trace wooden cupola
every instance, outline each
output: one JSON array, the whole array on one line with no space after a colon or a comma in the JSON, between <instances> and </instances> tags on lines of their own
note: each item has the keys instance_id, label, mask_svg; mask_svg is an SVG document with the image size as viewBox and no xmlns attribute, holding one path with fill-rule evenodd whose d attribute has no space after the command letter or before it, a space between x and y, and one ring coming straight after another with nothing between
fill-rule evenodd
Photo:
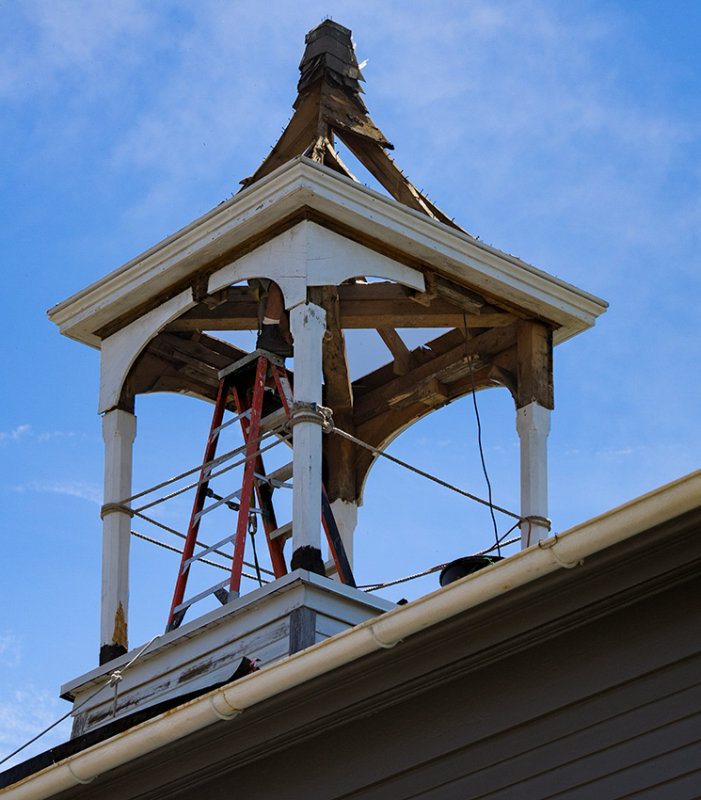
<instances>
[{"instance_id":1,"label":"wooden cupola","mask_svg":"<svg viewBox=\"0 0 701 800\"><path fill-rule=\"evenodd\" d=\"M379 450L417 419L474 390L505 385L514 397L521 448L521 509L524 546L548 535L546 443L553 400L552 346L590 327L606 307L605 302L471 236L416 189L387 153L393 147L371 119L361 96L361 76L349 30L328 19L307 34L293 117L267 157L235 196L48 312L62 333L101 350L100 402L106 448L103 560L102 650L105 661L126 651L130 512L123 500L131 495L131 449L135 431L135 396L155 392L181 392L214 403L222 372L248 354L218 336L216 332L256 330L260 309L250 279L272 280L281 288L294 340L294 400L331 408L336 427ZM319 546L319 500L322 477L351 562L353 529L365 481L376 454L346 438L323 434L318 424L304 422L294 427L295 471L301 462L309 474L294 496L292 547ZM387 363L357 379L350 378L345 332L352 329L377 330L377 346L387 350ZM334 146L338 139L387 192L387 196L362 185L343 162ZM449 329L410 349L398 331L405 329Z\"/></svg>"}]
</instances>

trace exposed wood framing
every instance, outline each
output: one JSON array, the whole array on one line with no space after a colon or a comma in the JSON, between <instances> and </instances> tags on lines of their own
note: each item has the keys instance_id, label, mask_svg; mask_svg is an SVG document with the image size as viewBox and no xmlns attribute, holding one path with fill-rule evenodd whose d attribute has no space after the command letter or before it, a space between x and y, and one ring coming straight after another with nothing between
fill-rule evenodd
<instances>
[{"instance_id":1,"label":"exposed wood framing","mask_svg":"<svg viewBox=\"0 0 701 800\"><path fill-rule=\"evenodd\" d=\"M360 161L382 185L395 200L457 229L462 230L452 219L439 209L411 183L384 149L375 142L345 130L338 130L339 137Z\"/></svg>"},{"instance_id":2,"label":"exposed wood framing","mask_svg":"<svg viewBox=\"0 0 701 800\"><path fill-rule=\"evenodd\" d=\"M553 347L552 328L547 324L534 320L519 320L517 324L517 386L516 405L518 409L535 402L547 409L554 409L553 376L553 362L552 353Z\"/></svg>"},{"instance_id":3,"label":"exposed wood framing","mask_svg":"<svg viewBox=\"0 0 701 800\"><path fill-rule=\"evenodd\" d=\"M390 351L393 356L394 360L393 370L396 375L405 375L411 368L413 363L410 351L395 329L391 327L382 327L377 329L378 333Z\"/></svg>"},{"instance_id":4,"label":"exposed wood framing","mask_svg":"<svg viewBox=\"0 0 701 800\"><path fill-rule=\"evenodd\" d=\"M460 308L468 314L477 313L481 314L486 313L486 303L483 297L473 291L461 286L440 276L433 274L431 277L430 283L437 296L446 299ZM495 311L499 309L491 309Z\"/></svg>"},{"instance_id":5,"label":"exposed wood framing","mask_svg":"<svg viewBox=\"0 0 701 800\"><path fill-rule=\"evenodd\" d=\"M411 352L415 367L403 375L395 376L392 362L354 382L355 405L354 410L354 420L357 428L383 413L389 408L403 407L418 402L426 402L426 397L433 397L439 406L442 400L456 396L449 386L469 375L470 367L465 354L464 334L458 330L454 330ZM474 372L492 363L492 356L514 344L516 333L513 327L484 331L471 340L470 355ZM445 384L446 390L438 389L435 381ZM470 390L460 384L462 395ZM494 380L485 373L485 377L493 386Z\"/></svg>"},{"instance_id":6,"label":"exposed wood framing","mask_svg":"<svg viewBox=\"0 0 701 800\"><path fill-rule=\"evenodd\" d=\"M353 412L353 394L348 367L345 340L340 319L338 288L334 286L317 287L310 291L310 299L326 310L326 332L323 344L323 371L325 386L325 402L333 411L335 424L349 433L354 433ZM339 436L325 436L323 446L324 481L330 502L339 499L352 502L357 497L355 471L356 446Z\"/></svg>"},{"instance_id":7,"label":"exposed wood framing","mask_svg":"<svg viewBox=\"0 0 701 800\"><path fill-rule=\"evenodd\" d=\"M202 334L193 335L169 333L161 333L151 341L137 360L126 381L124 393L131 396L138 394L158 392L173 392L187 394L211 402L215 401L219 384L218 371L247 354L228 343Z\"/></svg>"},{"instance_id":8,"label":"exposed wood framing","mask_svg":"<svg viewBox=\"0 0 701 800\"><path fill-rule=\"evenodd\" d=\"M309 34L305 52L300 65L301 76L293 116L271 151L253 175L241 181L245 188L296 156L303 154L355 180L333 149L332 143L334 132L366 168L397 201L447 225L462 230L453 220L438 208L408 180L386 152L393 147L372 121L360 96L362 75L356 60L349 31L327 20Z\"/></svg>"},{"instance_id":9,"label":"exposed wood framing","mask_svg":"<svg viewBox=\"0 0 701 800\"><path fill-rule=\"evenodd\" d=\"M464 313L464 304L436 296L425 304L415 303L412 290L390 282L345 284L338 288L341 327L345 329L362 328L401 328L462 327L465 322L471 327L503 327L513 323L515 316L483 302L478 312ZM255 330L258 323L258 305L249 287L235 286L211 296L208 301L199 304L171 324L168 329L174 331L219 330ZM460 295L456 288L455 296Z\"/></svg>"},{"instance_id":10,"label":"exposed wood framing","mask_svg":"<svg viewBox=\"0 0 701 800\"><path fill-rule=\"evenodd\" d=\"M301 98L293 116L271 151L253 175L241 181L244 187L258 180L293 158L304 153L317 139L322 134L319 128L320 114L320 102L323 85L319 84L310 91L305 97Z\"/></svg>"},{"instance_id":11,"label":"exposed wood framing","mask_svg":"<svg viewBox=\"0 0 701 800\"><path fill-rule=\"evenodd\" d=\"M506 368L498 366L498 360L509 366L515 361L516 339L516 325L502 328L473 329L469 345L472 373L466 355L464 330L454 329L410 353L414 367L402 376L395 376L392 362L354 382L354 417L356 436L375 447L381 447L397 435L401 430L428 413L472 391L498 385L506 385L504 375L493 373L495 365L507 374ZM356 460L356 484L359 492L375 457L366 450L358 453Z\"/></svg>"},{"instance_id":12,"label":"exposed wood framing","mask_svg":"<svg viewBox=\"0 0 701 800\"><path fill-rule=\"evenodd\" d=\"M470 392L472 388L472 380L469 375L451 384L443 384L446 393L429 399L427 395L405 406L394 406L361 424L356 429L356 436L371 445L381 449L400 432L411 424L432 411ZM356 479L359 493L376 457L368 449L360 449L356 461ZM474 371L474 383L476 391L496 385L489 375L489 366Z\"/></svg>"},{"instance_id":13,"label":"exposed wood framing","mask_svg":"<svg viewBox=\"0 0 701 800\"><path fill-rule=\"evenodd\" d=\"M331 140L332 132L327 136L318 136L314 143L307 150L305 154L313 160L326 165L357 183L359 183L359 181L342 160L334 148Z\"/></svg>"}]
</instances>

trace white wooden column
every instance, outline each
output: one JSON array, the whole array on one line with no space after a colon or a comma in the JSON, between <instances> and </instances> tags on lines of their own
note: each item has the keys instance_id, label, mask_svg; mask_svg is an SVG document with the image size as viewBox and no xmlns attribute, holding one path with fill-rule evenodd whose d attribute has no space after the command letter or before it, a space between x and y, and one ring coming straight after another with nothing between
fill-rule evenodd
<instances>
[{"instance_id":1,"label":"white wooden column","mask_svg":"<svg viewBox=\"0 0 701 800\"><path fill-rule=\"evenodd\" d=\"M527 547L548 536L550 529L550 521L548 517L547 464L547 439L550 428L550 411L536 402L532 402L517 410L516 425L520 440L521 516L531 518L521 524L521 537L522 549Z\"/></svg>"},{"instance_id":2,"label":"white wooden column","mask_svg":"<svg viewBox=\"0 0 701 800\"><path fill-rule=\"evenodd\" d=\"M136 432L136 417L127 411L113 409L102 416L102 430L105 447L104 500L103 510L102 573L100 663L104 663L128 650L127 632L129 581L129 559L131 514L114 506L131 495L132 475L132 447Z\"/></svg>"},{"instance_id":3,"label":"white wooden column","mask_svg":"<svg viewBox=\"0 0 701 800\"><path fill-rule=\"evenodd\" d=\"M294 394L295 408L292 416L293 432L293 564L309 568L311 563L323 570L321 558L322 427L320 418L315 418L314 408L322 403L322 342L326 326L324 309L311 303L305 303L296 306L290 310L290 326L294 341Z\"/></svg>"}]
</instances>

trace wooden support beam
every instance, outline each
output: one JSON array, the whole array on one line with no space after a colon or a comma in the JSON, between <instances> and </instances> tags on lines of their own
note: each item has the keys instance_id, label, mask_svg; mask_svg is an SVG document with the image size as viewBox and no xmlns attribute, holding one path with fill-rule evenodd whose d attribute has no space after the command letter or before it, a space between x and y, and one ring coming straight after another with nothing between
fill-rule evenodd
<instances>
[{"instance_id":1,"label":"wooden support beam","mask_svg":"<svg viewBox=\"0 0 701 800\"><path fill-rule=\"evenodd\" d=\"M224 367L244 356L245 352L223 341L201 334L196 340L182 335L161 333L151 341L135 363L125 383L125 391L131 396L162 391L188 394L211 402L215 400L218 387L218 371Z\"/></svg>"},{"instance_id":2,"label":"wooden support beam","mask_svg":"<svg viewBox=\"0 0 701 800\"><path fill-rule=\"evenodd\" d=\"M535 402L547 409L554 409L552 344L552 328L547 324L534 320L519 320L517 324L517 383L516 406L521 408Z\"/></svg>"},{"instance_id":3,"label":"wooden support beam","mask_svg":"<svg viewBox=\"0 0 701 800\"><path fill-rule=\"evenodd\" d=\"M387 365L354 382L355 392L354 420L357 428L388 408L417 398L418 387L422 386L432 379L448 384L469 374L470 366L467 361L464 339L461 331L452 331L428 344L429 348L419 348L411 352L417 366L401 376L394 376L392 365ZM490 362L493 355L513 345L516 333L513 327L493 329L471 338L469 351L474 373Z\"/></svg>"},{"instance_id":4,"label":"wooden support beam","mask_svg":"<svg viewBox=\"0 0 701 800\"><path fill-rule=\"evenodd\" d=\"M411 351L412 358L417 366L425 364L433 359L454 349L456 354L465 354L465 335L462 329L453 329L429 341ZM358 379L353 382L355 396L358 397L362 394L384 385L394 378L392 361ZM515 332L513 328L497 329L504 332L498 334L496 329L492 330L493 336L481 340L485 348L490 347L490 355L503 352L515 343ZM471 339L476 339L486 333L489 329L472 328ZM477 352L471 347L473 355Z\"/></svg>"},{"instance_id":5,"label":"wooden support beam","mask_svg":"<svg viewBox=\"0 0 701 800\"><path fill-rule=\"evenodd\" d=\"M413 403L391 407L357 427L356 436L364 442L381 449L401 431L420 418L454 400L471 392L473 383L477 391L494 385L489 375L489 367L485 367L474 372L473 378L469 376L453 383L445 384L433 383L436 393L432 396L427 392ZM371 452L359 447L356 462L356 481L360 493L368 473L376 458ZM432 385L429 378L428 385Z\"/></svg>"},{"instance_id":6,"label":"wooden support beam","mask_svg":"<svg viewBox=\"0 0 701 800\"><path fill-rule=\"evenodd\" d=\"M376 126L368 115L360 96L356 95L352 98L324 80L321 85L320 116L331 130L335 130L340 135L340 130L356 136L381 148L393 149L393 146Z\"/></svg>"},{"instance_id":7,"label":"wooden support beam","mask_svg":"<svg viewBox=\"0 0 701 800\"><path fill-rule=\"evenodd\" d=\"M396 375L405 375L411 368L413 363L411 353L404 342L394 328L390 327L382 327L377 329L378 333L394 358L393 370Z\"/></svg>"},{"instance_id":8,"label":"wooden support beam","mask_svg":"<svg viewBox=\"0 0 701 800\"><path fill-rule=\"evenodd\" d=\"M346 353L345 339L340 322L339 303L337 287L330 286L312 288L309 293L310 301L322 307L326 312L326 330L323 343L323 367L327 404L331 406L335 413L352 414L353 398Z\"/></svg>"},{"instance_id":9,"label":"wooden support beam","mask_svg":"<svg viewBox=\"0 0 701 800\"><path fill-rule=\"evenodd\" d=\"M481 313L487 304L485 300L479 294L459 285L440 276L433 275L432 285L437 296L449 301L468 313Z\"/></svg>"},{"instance_id":10,"label":"wooden support beam","mask_svg":"<svg viewBox=\"0 0 701 800\"><path fill-rule=\"evenodd\" d=\"M353 395L348 366L344 334L341 328L338 289L335 285L309 289L310 300L324 308L326 315L326 331L324 337L322 355L322 367L325 385L325 404L332 409L335 424L343 430L353 434ZM357 498L355 475L355 446L347 440L337 436L325 436L323 442L323 461L324 481L330 502L339 499L354 503Z\"/></svg>"},{"instance_id":11,"label":"wooden support beam","mask_svg":"<svg viewBox=\"0 0 701 800\"><path fill-rule=\"evenodd\" d=\"M358 179L341 159L339 155L333 147L330 141L326 139L323 160L324 164L334 169L357 183L361 183Z\"/></svg>"},{"instance_id":12,"label":"wooden support beam","mask_svg":"<svg viewBox=\"0 0 701 800\"><path fill-rule=\"evenodd\" d=\"M449 300L436 297L425 305L417 303L410 290L398 284L386 282L374 282L366 284L350 284L337 287L340 306L340 327L346 329L439 327L454 328L463 327L465 321L469 327L485 328L510 325L516 317L486 304L479 313L466 313ZM167 331L228 330L256 330L258 323L258 305L248 287L230 287L225 291L205 300L168 325Z\"/></svg>"},{"instance_id":13,"label":"wooden support beam","mask_svg":"<svg viewBox=\"0 0 701 800\"><path fill-rule=\"evenodd\" d=\"M308 94L301 98L293 116L284 130L281 136L268 155L252 176L240 181L244 188L268 174L283 164L305 152L310 145L314 143L320 133L319 128L319 108L321 93L321 83L310 90Z\"/></svg>"},{"instance_id":14,"label":"wooden support beam","mask_svg":"<svg viewBox=\"0 0 701 800\"><path fill-rule=\"evenodd\" d=\"M396 200L454 228L464 230L419 192L397 166L381 145L364 137L340 128L335 128L339 137L361 162Z\"/></svg>"},{"instance_id":15,"label":"wooden support beam","mask_svg":"<svg viewBox=\"0 0 701 800\"><path fill-rule=\"evenodd\" d=\"M125 384L132 396L143 394L162 392L168 392L184 394L210 402L215 402L218 386L216 375L213 371L194 374L173 363L172 359L157 355L153 350L142 353L133 367Z\"/></svg>"}]
</instances>

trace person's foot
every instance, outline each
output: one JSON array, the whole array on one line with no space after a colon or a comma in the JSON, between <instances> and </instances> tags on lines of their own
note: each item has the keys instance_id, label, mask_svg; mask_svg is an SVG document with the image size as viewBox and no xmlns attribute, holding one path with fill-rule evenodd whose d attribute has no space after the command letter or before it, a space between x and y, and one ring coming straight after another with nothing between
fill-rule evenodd
<instances>
[{"instance_id":1,"label":"person's foot","mask_svg":"<svg viewBox=\"0 0 701 800\"><path fill-rule=\"evenodd\" d=\"M256 343L256 348L266 350L282 358L293 357L293 347L284 337L278 324L263 324Z\"/></svg>"}]
</instances>

